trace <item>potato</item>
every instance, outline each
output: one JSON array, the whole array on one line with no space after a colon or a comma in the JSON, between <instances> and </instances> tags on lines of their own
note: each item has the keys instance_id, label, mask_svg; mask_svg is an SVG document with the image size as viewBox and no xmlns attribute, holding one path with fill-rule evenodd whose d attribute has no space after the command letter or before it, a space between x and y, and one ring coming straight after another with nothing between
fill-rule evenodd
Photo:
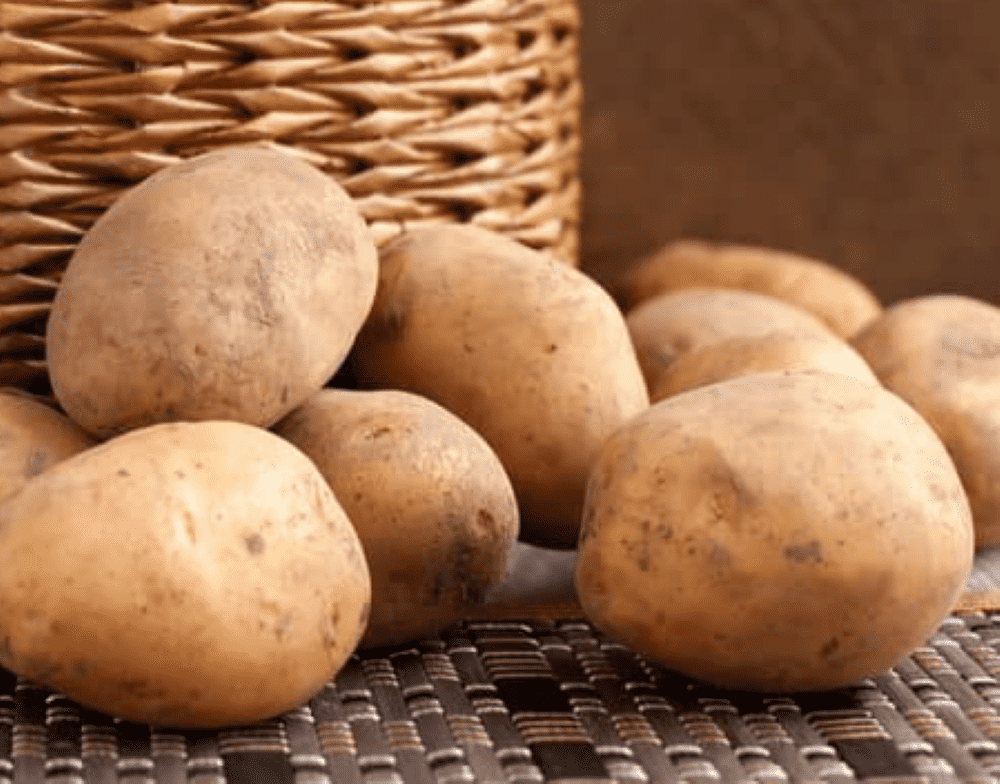
<instances>
[{"instance_id":1,"label":"potato","mask_svg":"<svg viewBox=\"0 0 1000 784\"><path fill-rule=\"evenodd\" d=\"M519 529L515 493L499 460L483 438L456 416L429 400L406 392L323 389L276 425L274 432L293 443L314 461L340 501L358 533L367 558L372 580L372 611L362 647L397 645L430 636L475 612L488 590L500 582Z\"/></svg>"},{"instance_id":2,"label":"potato","mask_svg":"<svg viewBox=\"0 0 1000 784\"><path fill-rule=\"evenodd\" d=\"M70 260L52 305L47 331L47 356L54 393L67 414L86 430L102 438L161 421L224 419L268 427L323 386L342 362L373 301L377 275L377 253L369 232L352 201L334 180L293 155L264 147L232 147L210 152L163 169L124 194L88 231Z\"/></svg>"},{"instance_id":3,"label":"potato","mask_svg":"<svg viewBox=\"0 0 1000 784\"><path fill-rule=\"evenodd\" d=\"M1000 544L1000 307L962 295L939 294L899 301L854 338L853 343L885 386L910 403L928 421L942 439L958 469L971 504L976 534L976 546L980 549Z\"/></svg>"},{"instance_id":4,"label":"potato","mask_svg":"<svg viewBox=\"0 0 1000 784\"><path fill-rule=\"evenodd\" d=\"M668 668L726 688L774 692L837 689L889 670L934 632L958 599L974 562L971 512L956 470L938 436L910 406L882 387L839 374L814 370L754 374L692 390L655 404L608 439L591 473L575 578L581 606L595 626Z\"/></svg>"},{"instance_id":5,"label":"potato","mask_svg":"<svg viewBox=\"0 0 1000 784\"><path fill-rule=\"evenodd\" d=\"M659 387L662 377L675 360L685 353L728 338L758 336L778 331L832 340L839 339L822 322L806 311L770 296L732 289L714 288L689 288L652 297L627 314L626 321L642 372L650 390Z\"/></svg>"},{"instance_id":6,"label":"potato","mask_svg":"<svg viewBox=\"0 0 1000 784\"><path fill-rule=\"evenodd\" d=\"M733 244L720 244L690 239L671 242L626 270L615 284L616 297L627 311L649 298L666 292L693 287L723 287L752 291L784 300L816 315L843 339L849 337L882 312L882 306L877 297L859 280L833 265L797 254L768 248Z\"/></svg>"},{"instance_id":7,"label":"potato","mask_svg":"<svg viewBox=\"0 0 1000 784\"><path fill-rule=\"evenodd\" d=\"M45 404L29 397L0 392L0 505L14 495L31 479L57 463L96 444L93 439L62 414Z\"/></svg>"},{"instance_id":8,"label":"potato","mask_svg":"<svg viewBox=\"0 0 1000 784\"><path fill-rule=\"evenodd\" d=\"M383 248L376 301L351 355L356 377L363 388L388 387L420 394L447 408L477 430L496 452L510 478L519 503L522 540L538 545L569 549L576 545L587 475L601 443L615 429L648 406L648 397L624 320L609 294L583 273L501 235L471 225L451 224L408 231Z\"/></svg>"},{"instance_id":9,"label":"potato","mask_svg":"<svg viewBox=\"0 0 1000 784\"><path fill-rule=\"evenodd\" d=\"M136 722L161 726L214 727L251 723L293 709L319 690L345 664L363 633L370 601L370 579L360 542L333 493L313 463L296 448L265 430L237 422L164 423L136 430L68 458L32 480L0 510L0 664L19 675L59 691L92 708Z\"/></svg>"},{"instance_id":10,"label":"potato","mask_svg":"<svg viewBox=\"0 0 1000 784\"><path fill-rule=\"evenodd\" d=\"M847 343L837 338L777 331L768 334L727 338L681 353L656 379L656 383L650 390L650 399L655 402L687 390L736 377L760 372L784 370L807 370L812 369L845 374L869 383L879 383L874 373L861 356Z\"/></svg>"}]
</instances>

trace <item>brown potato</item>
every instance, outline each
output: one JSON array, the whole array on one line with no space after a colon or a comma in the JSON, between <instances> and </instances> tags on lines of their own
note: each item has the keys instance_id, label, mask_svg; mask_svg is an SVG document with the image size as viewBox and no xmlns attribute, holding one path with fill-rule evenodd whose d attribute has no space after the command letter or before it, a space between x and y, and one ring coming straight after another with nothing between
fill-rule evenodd
<instances>
[{"instance_id":1,"label":"brown potato","mask_svg":"<svg viewBox=\"0 0 1000 784\"><path fill-rule=\"evenodd\" d=\"M971 504L975 524L977 549L1000 544L1000 308L968 296L943 294L915 298L897 303L855 337L852 344L864 357L884 385L910 403L931 424L948 449L962 479Z\"/></svg>"},{"instance_id":2,"label":"brown potato","mask_svg":"<svg viewBox=\"0 0 1000 784\"><path fill-rule=\"evenodd\" d=\"M692 287L724 287L751 291L782 299L814 314L842 338L848 338L881 312L882 306L876 296L859 280L831 264L794 253L767 248L733 244L722 244L690 239L671 242L625 271L615 285L616 297L627 311L653 296L667 292Z\"/></svg>"},{"instance_id":3,"label":"brown potato","mask_svg":"<svg viewBox=\"0 0 1000 784\"><path fill-rule=\"evenodd\" d=\"M14 495L31 479L61 461L98 443L66 417L46 404L25 396L0 392L0 505Z\"/></svg>"},{"instance_id":4,"label":"brown potato","mask_svg":"<svg viewBox=\"0 0 1000 784\"><path fill-rule=\"evenodd\" d=\"M807 371L755 374L692 390L655 404L607 440L591 476L576 568L576 590L587 617L599 628L663 666L727 688L775 692L833 689L888 671L937 629L961 594L974 560L971 512L953 463L933 430L910 406L882 387L839 374Z\"/></svg>"},{"instance_id":5,"label":"brown potato","mask_svg":"<svg viewBox=\"0 0 1000 784\"><path fill-rule=\"evenodd\" d=\"M377 249L357 209L337 182L292 154L265 147L228 147L164 168L124 194L88 231L71 258L53 302L47 330L47 357L54 393L67 414L87 431L103 438L160 421L226 419L267 427L319 390L340 366L373 301L377 275Z\"/></svg>"},{"instance_id":6,"label":"brown potato","mask_svg":"<svg viewBox=\"0 0 1000 784\"><path fill-rule=\"evenodd\" d=\"M837 338L777 331L768 334L727 338L695 348L680 355L659 375L650 390L651 401L655 402L691 389L736 377L761 372L787 370L821 370L848 375L869 383L879 383L874 373L861 356L847 343Z\"/></svg>"},{"instance_id":7,"label":"brown potato","mask_svg":"<svg viewBox=\"0 0 1000 784\"><path fill-rule=\"evenodd\" d=\"M164 423L136 430L68 458L35 478L0 508L0 664L16 674L59 691L85 705L131 721L161 726L216 727L256 722L293 709L319 691L349 658L361 637L367 617L371 582L359 539L327 483L307 456L274 434L239 422Z\"/></svg>"},{"instance_id":8,"label":"brown potato","mask_svg":"<svg viewBox=\"0 0 1000 784\"><path fill-rule=\"evenodd\" d=\"M674 361L685 353L728 338L758 336L778 331L799 335L809 335L830 340L838 339L819 319L802 309L770 296L732 289L714 288L690 288L655 296L627 314L626 321L642 372L650 390L659 386L661 377L667 372Z\"/></svg>"},{"instance_id":9,"label":"brown potato","mask_svg":"<svg viewBox=\"0 0 1000 784\"><path fill-rule=\"evenodd\" d=\"M372 581L372 611L362 647L397 645L436 635L447 626L475 613L487 591L501 580L518 532L518 511L513 489L497 456L473 429L442 407L420 396L398 391L359 391L324 389L277 424L273 431L296 446L315 462L354 525L366 553Z\"/></svg>"},{"instance_id":10,"label":"brown potato","mask_svg":"<svg viewBox=\"0 0 1000 784\"><path fill-rule=\"evenodd\" d=\"M608 293L585 274L496 233L470 225L452 224L407 231L383 248L377 299L351 356L361 386L405 389L436 401L474 427L495 450L510 477L519 502L522 540L544 546L571 548L576 544L587 474L601 444L612 431L648 406L648 397L622 315Z\"/></svg>"}]
</instances>

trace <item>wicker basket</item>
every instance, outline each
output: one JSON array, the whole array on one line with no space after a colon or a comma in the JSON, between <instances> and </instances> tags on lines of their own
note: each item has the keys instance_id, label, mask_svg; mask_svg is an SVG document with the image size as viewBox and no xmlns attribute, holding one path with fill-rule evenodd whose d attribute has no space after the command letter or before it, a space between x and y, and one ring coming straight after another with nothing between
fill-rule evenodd
<instances>
[{"instance_id":1,"label":"wicker basket","mask_svg":"<svg viewBox=\"0 0 1000 784\"><path fill-rule=\"evenodd\" d=\"M48 394L44 341L45 320L63 269L81 235L124 190L165 165L219 146L268 141L290 149L337 178L357 202L380 244L407 226L425 222L469 221L507 234L570 263L577 262L580 191L578 178L580 87L578 53L579 14L574 0L192 0L177 2L115 0L18 0L0 3L0 385Z\"/></svg>"}]
</instances>

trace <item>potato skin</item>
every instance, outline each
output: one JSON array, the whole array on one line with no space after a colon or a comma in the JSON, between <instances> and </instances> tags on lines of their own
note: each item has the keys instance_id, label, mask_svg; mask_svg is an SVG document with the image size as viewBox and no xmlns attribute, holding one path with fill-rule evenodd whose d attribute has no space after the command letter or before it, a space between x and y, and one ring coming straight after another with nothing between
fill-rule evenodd
<instances>
[{"instance_id":1,"label":"potato skin","mask_svg":"<svg viewBox=\"0 0 1000 784\"><path fill-rule=\"evenodd\" d=\"M361 540L372 577L372 611L362 647L398 645L434 635L475 612L488 590L500 582L518 532L518 513L514 491L498 457L473 429L442 407L420 396L398 391L359 391L324 389L277 424L273 431L295 445L314 461L346 511Z\"/></svg>"},{"instance_id":2,"label":"potato skin","mask_svg":"<svg viewBox=\"0 0 1000 784\"><path fill-rule=\"evenodd\" d=\"M47 356L54 393L67 414L87 431L102 438L161 421L224 419L268 427L320 388L341 364L373 300L377 274L377 251L361 216L343 189L331 178L291 154L267 147L232 147L209 152L163 169L127 192L93 224L72 256L53 302L47 330Z\"/></svg>"},{"instance_id":3,"label":"potato skin","mask_svg":"<svg viewBox=\"0 0 1000 784\"><path fill-rule=\"evenodd\" d=\"M795 253L763 247L689 239L682 239L668 244L626 270L614 286L616 297L626 311L659 294L691 287L723 287L751 291L779 298L816 315L836 334L846 340L881 313L882 305L873 292L858 279L831 264Z\"/></svg>"},{"instance_id":4,"label":"potato skin","mask_svg":"<svg viewBox=\"0 0 1000 784\"><path fill-rule=\"evenodd\" d=\"M570 549L576 544L587 474L604 438L648 405L648 397L621 312L604 289L577 269L555 261L504 236L470 225L451 224L409 231L382 248L379 285L375 304L351 355L356 375L363 388L398 388L428 397L451 411L477 430L497 453L512 482L519 504L522 540L538 545Z\"/></svg>"},{"instance_id":5,"label":"potato skin","mask_svg":"<svg viewBox=\"0 0 1000 784\"><path fill-rule=\"evenodd\" d=\"M975 523L977 550L1000 544L1000 307L963 295L939 294L899 301L854 338L853 344L871 366L883 385L910 403L935 429L952 456L969 498Z\"/></svg>"},{"instance_id":6,"label":"potato skin","mask_svg":"<svg viewBox=\"0 0 1000 784\"><path fill-rule=\"evenodd\" d=\"M98 443L65 416L44 403L30 398L13 394L0 393L0 505L15 494L30 480L57 463Z\"/></svg>"},{"instance_id":7,"label":"potato skin","mask_svg":"<svg viewBox=\"0 0 1000 784\"><path fill-rule=\"evenodd\" d=\"M650 400L655 402L694 388L754 373L787 370L821 370L848 375L865 382L879 384L877 377L861 356L847 343L837 338L777 331L769 334L726 338L682 353L657 377L655 386L650 389Z\"/></svg>"},{"instance_id":8,"label":"potato skin","mask_svg":"<svg viewBox=\"0 0 1000 784\"><path fill-rule=\"evenodd\" d=\"M37 477L0 509L0 549L8 563L0 573L0 663L11 671L62 692L85 705L136 722L161 726L217 727L256 722L294 708L318 691L343 665L357 645L367 619L371 583L359 540L325 480L307 457L274 434L239 422L164 423L133 431L67 459Z\"/></svg>"},{"instance_id":9,"label":"potato skin","mask_svg":"<svg viewBox=\"0 0 1000 784\"><path fill-rule=\"evenodd\" d=\"M596 626L655 661L686 674L727 688L779 692L838 688L886 671L927 639L955 604L973 564L973 535L970 510L955 469L938 437L918 414L887 389L838 374L810 371L756 374L695 389L655 404L607 440L590 479L576 570L576 588L583 610Z\"/></svg>"},{"instance_id":10,"label":"potato skin","mask_svg":"<svg viewBox=\"0 0 1000 784\"><path fill-rule=\"evenodd\" d=\"M774 297L741 290L720 288L687 288L655 296L647 300L627 314L626 323L644 378L650 390L659 386L661 377L667 372L674 361L685 353L728 338L758 336L777 331L829 339L838 339L820 320L808 312Z\"/></svg>"}]
</instances>

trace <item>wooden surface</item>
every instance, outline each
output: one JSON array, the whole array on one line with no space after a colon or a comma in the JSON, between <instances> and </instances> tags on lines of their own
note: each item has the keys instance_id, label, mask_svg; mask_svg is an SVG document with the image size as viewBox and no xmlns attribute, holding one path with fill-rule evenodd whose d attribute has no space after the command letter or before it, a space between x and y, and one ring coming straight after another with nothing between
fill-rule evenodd
<instances>
[{"instance_id":1,"label":"wooden surface","mask_svg":"<svg viewBox=\"0 0 1000 784\"><path fill-rule=\"evenodd\" d=\"M994 34L1000 27L1000 3L986 0L951 3L944 0L854 0L850 2L759 0L747 4L733 0L632 0L626 3L583 0L584 138L584 267L602 280L638 256L679 235L768 244L825 258L860 276L886 301L937 291L958 291L1000 301L1000 84L1000 60Z\"/></svg>"}]
</instances>

